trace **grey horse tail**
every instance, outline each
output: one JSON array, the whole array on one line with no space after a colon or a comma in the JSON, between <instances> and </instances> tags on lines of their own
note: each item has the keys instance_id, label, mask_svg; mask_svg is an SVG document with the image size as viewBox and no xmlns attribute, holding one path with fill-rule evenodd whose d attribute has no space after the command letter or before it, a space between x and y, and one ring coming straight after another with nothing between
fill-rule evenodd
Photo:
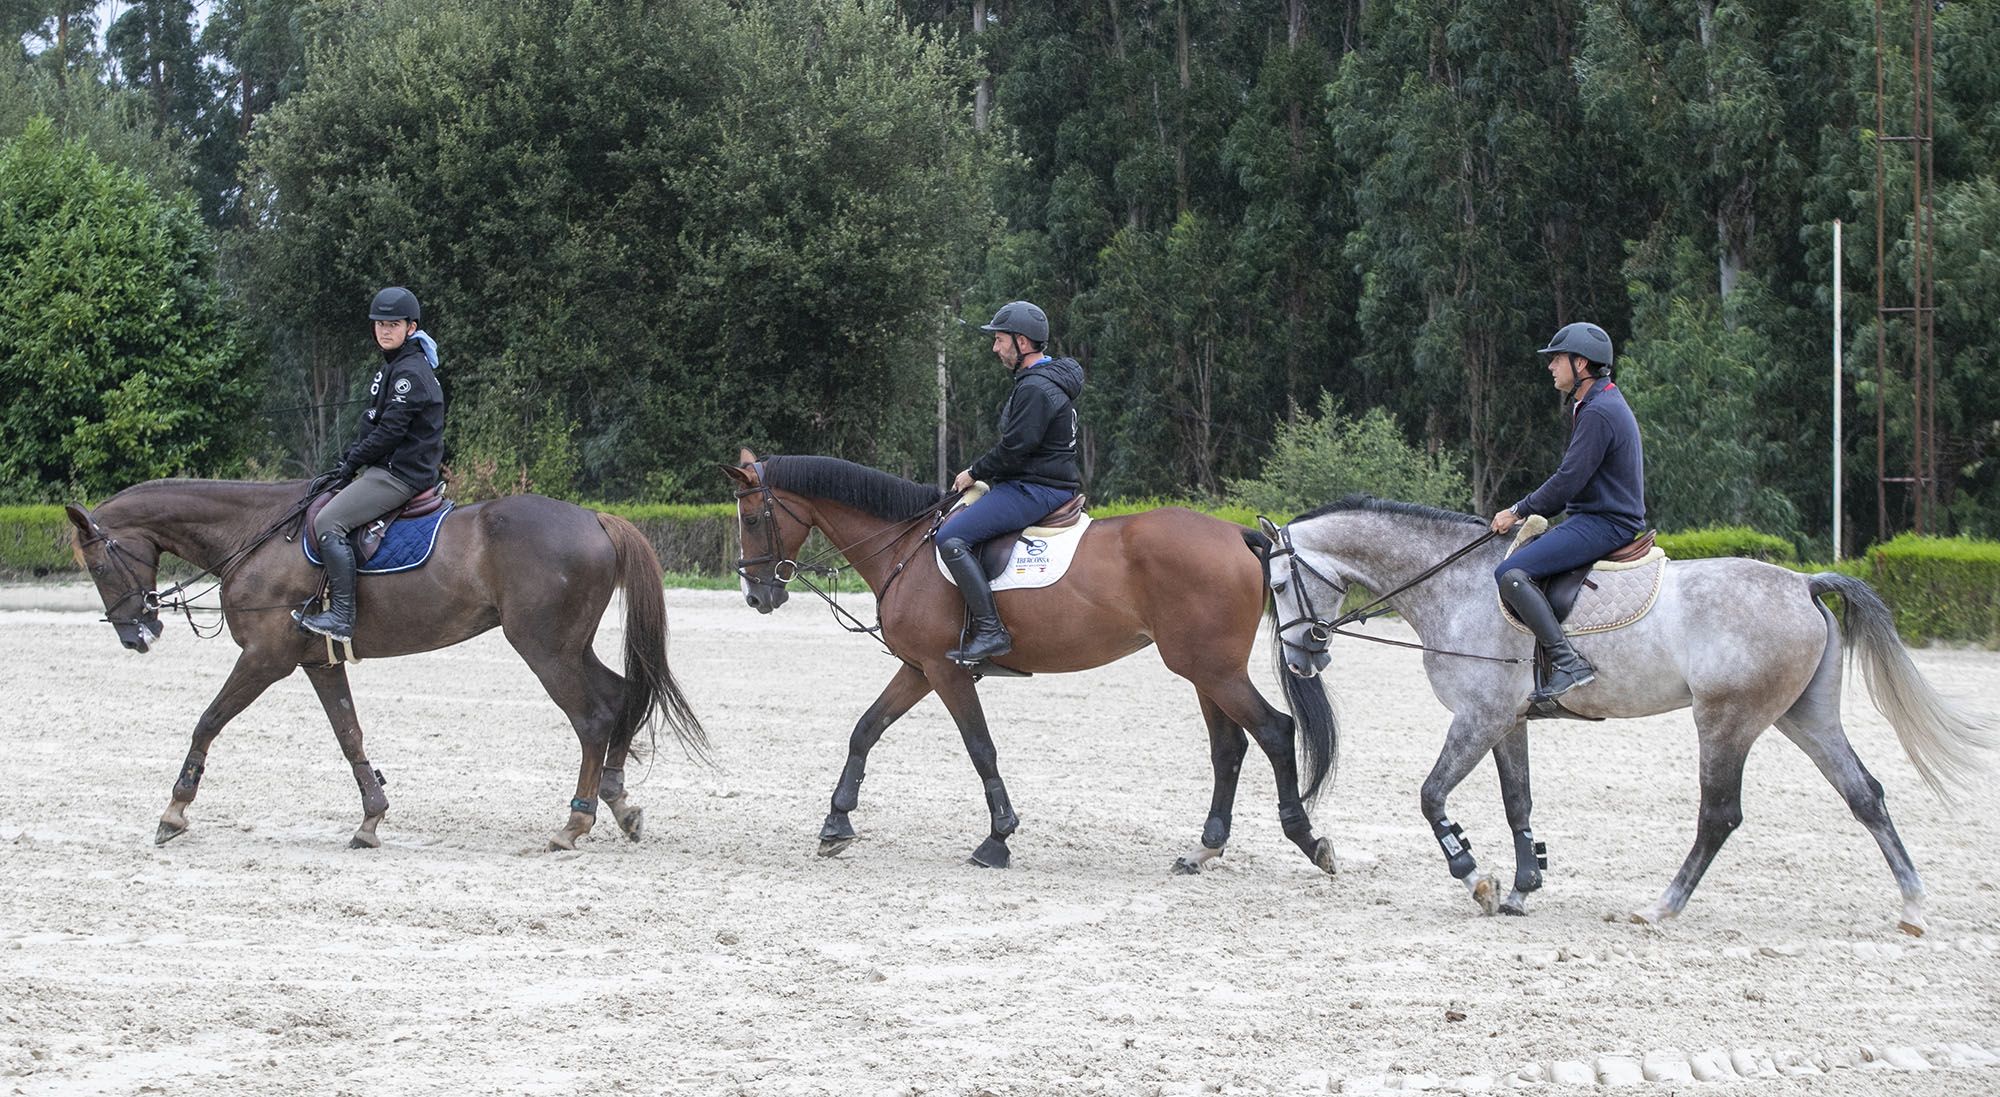
<instances>
[{"instance_id":1,"label":"grey horse tail","mask_svg":"<svg viewBox=\"0 0 2000 1097\"><path fill-rule=\"evenodd\" d=\"M1284 666L1282 640L1278 632L1275 601L1269 592L1269 555L1274 545L1268 537L1255 529L1244 529L1243 539L1247 547L1259 558L1263 571L1265 594L1263 599L1264 613L1272 628L1274 664L1293 718L1301 752L1302 802L1310 806L1334 775L1338 756L1338 721L1325 687L1325 675L1304 679L1289 672Z\"/></svg>"},{"instance_id":2,"label":"grey horse tail","mask_svg":"<svg viewBox=\"0 0 2000 1097\"><path fill-rule=\"evenodd\" d=\"M1952 787L1971 790L1988 772L1992 752L2000 746L1992 720L1968 714L1939 694L1917 670L1896 630L1893 614L1869 584L1853 577L1825 572L1810 576L1807 589L1815 599L1827 593L1838 595L1846 607L1840 621L1849 656L1860 659L1865 683L1873 701L1894 728L1905 751L1923 779L1943 801L1953 802Z\"/></svg>"}]
</instances>

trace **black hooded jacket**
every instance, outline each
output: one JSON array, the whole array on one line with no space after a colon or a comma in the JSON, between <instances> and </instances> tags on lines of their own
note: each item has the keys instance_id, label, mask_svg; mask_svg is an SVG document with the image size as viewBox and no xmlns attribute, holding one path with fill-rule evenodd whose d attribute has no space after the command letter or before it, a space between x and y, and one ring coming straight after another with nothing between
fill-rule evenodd
<instances>
[{"instance_id":1,"label":"black hooded jacket","mask_svg":"<svg viewBox=\"0 0 2000 1097\"><path fill-rule=\"evenodd\" d=\"M1049 358L1017 371L999 418L999 441L969 466L973 478L991 483L1018 480L1076 491L1082 489L1078 453L1078 419L1075 403L1084 386L1084 370L1073 358Z\"/></svg>"},{"instance_id":2,"label":"black hooded jacket","mask_svg":"<svg viewBox=\"0 0 2000 1097\"><path fill-rule=\"evenodd\" d=\"M385 361L370 383L371 402L356 439L347 449L342 459L357 468L378 465L420 492L437 483L442 456L445 404L441 386L418 341L412 337L396 350L384 352Z\"/></svg>"}]
</instances>

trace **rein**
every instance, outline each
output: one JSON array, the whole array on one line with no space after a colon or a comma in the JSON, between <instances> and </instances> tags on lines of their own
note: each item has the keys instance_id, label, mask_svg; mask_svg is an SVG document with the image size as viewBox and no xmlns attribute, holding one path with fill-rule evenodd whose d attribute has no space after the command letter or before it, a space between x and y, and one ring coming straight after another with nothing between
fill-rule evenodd
<instances>
[{"instance_id":1,"label":"rein","mask_svg":"<svg viewBox=\"0 0 2000 1097\"><path fill-rule=\"evenodd\" d=\"M828 604L837 624L847 632L870 635L891 655L895 654L881 638L880 606L894 582L934 535L958 493L949 493L911 517L886 526L847 546L836 546L808 561L780 557L775 515L779 510L810 531L814 526L774 494L769 484L763 481L761 466L758 486L735 491L737 500L752 495L762 495L759 523L764 529L765 551L758 556L739 558L735 569L740 578L750 583L772 583L785 588L795 579ZM866 625L838 602L840 573L893 549L900 540L927 518L932 524L909 554L896 561L877 596L877 624ZM883 544L859 558L850 554L886 534L893 534ZM768 580L748 574L747 568L770 563L773 576ZM838 556L847 562L839 568L818 562ZM830 581L831 593L811 580L814 574Z\"/></svg>"},{"instance_id":2,"label":"rein","mask_svg":"<svg viewBox=\"0 0 2000 1097\"><path fill-rule=\"evenodd\" d=\"M220 607L197 606L193 602L219 587L231 569L279 531L301 519L323 487L323 476L310 482L305 496L293 505L281 518L215 565L200 569L195 575L164 590L149 589L137 579L137 567L157 567L157 560L146 561L92 524L92 537L78 542L81 547L104 542L107 556L117 561L120 570L131 587L107 608L104 620L114 625L123 624L141 627L147 611L157 616L160 610L181 612L192 632L200 639L214 638L226 625L226 619L219 620L206 630L193 620L193 611L225 613ZM112 616L119 608L135 597L141 601L140 614L123 618ZM183 597L181 593L209 576L216 581L195 594ZM245 612L255 609L291 608L282 607L247 607Z\"/></svg>"},{"instance_id":3,"label":"rein","mask_svg":"<svg viewBox=\"0 0 2000 1097\"><path fill-rule=\"evenodd\" d=\"M1388 592L1357 609L1348 611L1331 620L1319 616L1313 606L1308 592L1302 587L1298 598L1305 614L1278 626L1280 640L1287 645L1310 651L1315 650L1283 638L1285 630L1302 623L1311 623L1306 638L1319 645L1318 651L1323 651L1332 636L1337 635L1448 656L1511 664L1522 664L1531 660L1514 657L1503 657L1433 648L1426 645L1344 631L1344 626L1361 623L1394 612L1386 605L1392 598L1421 584L1499 535L1490 530ZM1294 566L1334 589L1343 601L1348 587L1333 580L1308 563L1292 544L1289 527L1279 528L1278 547L1268 555L1273 558L1285 555L1293 556Z\"/></svg>"}]
</instances>

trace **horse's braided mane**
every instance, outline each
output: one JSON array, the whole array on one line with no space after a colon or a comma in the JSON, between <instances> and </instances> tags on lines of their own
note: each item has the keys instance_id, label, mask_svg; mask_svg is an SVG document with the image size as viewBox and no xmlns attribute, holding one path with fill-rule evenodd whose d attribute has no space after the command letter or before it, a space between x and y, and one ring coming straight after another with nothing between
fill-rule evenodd
<instances>
[{"instance_id":1,"label":"horse's braided mane","mask_svg":"<svg viewBox=\"0 0 2000 1097\"><path fill-rule=\"evenodd\" d=\"M1417 503L1382 499L1363 493L1354 493L1293 519L1294 523L1344 511L1364 511L1404 515L1442 522L1486 525L1486 520L1472 515Z\"/></svg>"},{"instance_id":2,"label":"horse's braided mane","mask_svg":"<svg viewBox=\"0 0 2000 1097\"><path fill-rule=\"evenodd\" d=\"M772 487L855 508L885 520L908 520L942 499L939 489L837 458L821 456L775 456L764 461L764 478Z\"/></svg>"}]
</instances>

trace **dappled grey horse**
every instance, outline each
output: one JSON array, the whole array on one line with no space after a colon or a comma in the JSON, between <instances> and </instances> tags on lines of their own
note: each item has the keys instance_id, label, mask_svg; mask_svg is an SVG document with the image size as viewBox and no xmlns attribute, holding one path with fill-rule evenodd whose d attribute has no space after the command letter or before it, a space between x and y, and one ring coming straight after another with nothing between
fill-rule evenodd
<instances>
[{"instance_id":1,"label":"dappled grey horse","mask_svg":"<svg viewBox=\"0 0 2000 1097\"><path fill-rule=\"evenodd\" d=\"M1659 900L1631 918L1653 924L1679 914L1725 839L1741 822L1740 791L1745 759L1752 742L1773 723L1808 755L1879 844L1904 899L1900 929L1921 936L1923 887L1886 811L1882 787L1859 761L1840 723L1842 625L1819 599L1829 593L1843 599L1847 643L1860 658L1868 689L1923 779L1940 794L1981 774L1993 744L1991 723L1954 710L1917 672L1894 629L1892 615L1867 583L1835 573L1805 575L1745 558L1669 561L1651 612L1622 629L1574 638L1597 671L1596 681L1564 695L1562 704L1581 717L1640 717L1691 706L1699 736L1701 797L1695 844ZM1457 877L1486 912L1525 913L1525 895L1542 884L1531 827L1526 712L1532 677L1533 638L1510 627L1498 608L1492 574L1506 546L1486 539L1483 518L1361 496L1348 498L1266 531L1277 542L1269 564L1285 664L1290 673L1311 676L1329 665L1328 648L1347 586L1393 593L1387 601L1418 633L1430 687L1454 716L1439 758L1421 789L1421 808ZM1469 844L1445 812L1446 797L1489 750L1494 754L1517 859L1513 890L1498 905L1495 879L1477 876ZM1397 590L1475 541L1484 542L1407 589Z\"/></svg>"}]
</instances>

